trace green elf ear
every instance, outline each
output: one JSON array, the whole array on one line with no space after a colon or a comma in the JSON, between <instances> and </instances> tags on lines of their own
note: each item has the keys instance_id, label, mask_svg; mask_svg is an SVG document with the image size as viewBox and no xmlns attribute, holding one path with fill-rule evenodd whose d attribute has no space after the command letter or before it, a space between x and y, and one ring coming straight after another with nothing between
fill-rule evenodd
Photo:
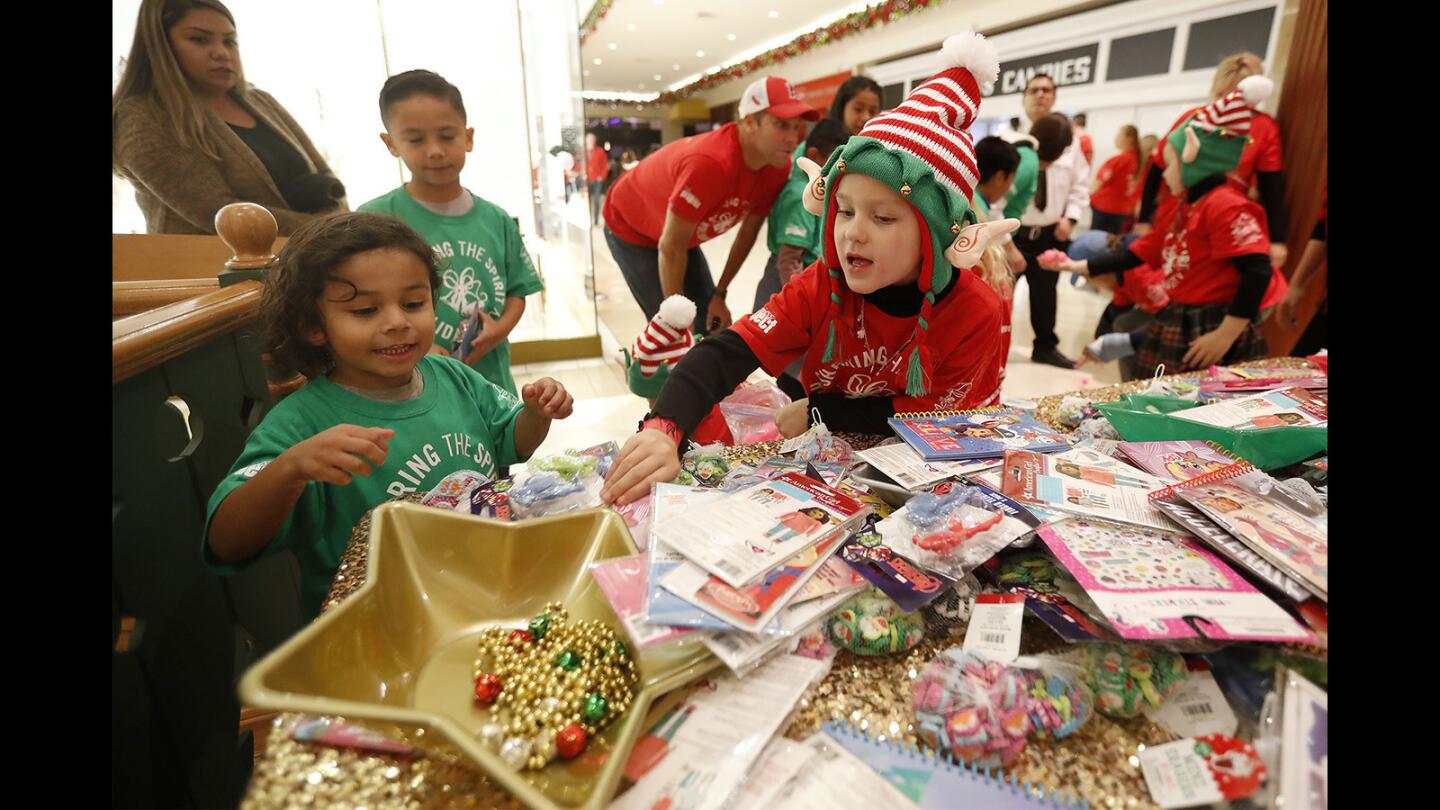
<instances>
[{"instance_id":1,"label":"green elf ear","mask_svg":"<svg viewBox=\"0 0 1440 810\"><path fill-rule=\"evenodd\" d=\"M802 195L802 204L806 211L817 216L823 216L824 212L825 188L821 167L812 160L802 156L797 161L797 166L807 174L809 181Z\"/></svg>"},{"instance_id":2,"label":"green elf ear","mask_svg":"<svg viewBox=\"0 0 1440 810\"><path fill-rule=\"evenodd\" d=\"M1019 227L1021 223L1018 219L1011 218L1002 220L971 225L961 229L957 237L950 247L945 250L945 256L953 268L966 268L975 266L989 245Z\"/></svg>"},{"instance_id":3,"label":"green elf ear","mask_svg":"<svg viewBox=\"0 0 1440 810\"><path fill-rule=\"evenodd\" d=\"M1193 163L1198 156L1200 148L1200 141L1193 127L1187 125L1184 130L1185 138L1185 146L1182 154L1182 158L1185 163Z\"/></svg>"}]
</instances>

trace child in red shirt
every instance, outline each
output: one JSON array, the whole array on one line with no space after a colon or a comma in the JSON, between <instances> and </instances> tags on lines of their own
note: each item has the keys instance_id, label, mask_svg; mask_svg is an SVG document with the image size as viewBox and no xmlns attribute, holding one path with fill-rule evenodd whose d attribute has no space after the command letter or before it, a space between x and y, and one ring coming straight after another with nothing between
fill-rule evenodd
<instances>
[{"instance_id":1,"label":"child in red shirt","mask_svg":"<svg viewBox=\"0 0 1440 810\"><path fill-rule=\"evenodd\" d=\"M1227 181L1226 173L1234 169L1246 144L1254 107L1269 95L1274 83L1259 75L1242 80L1236 90L1200 110L1167 137L1165 179L1173 194L1157 215L1157 226L1123 251L1088 261L1062 261L1046 267L1088 275L1123 273L1144 263L1165 273L1163 285L1170 301L1140 339L1131 341L1143 374L1163 364L1172 371L1264 357L1265 341L1259 330L1259 310L1273 276L1264 211ZM1123 333L1113 336L1117 342L1126 337Z\"/></svg>"},{"instance_id":2,"label":"child in red shirt","mask_svg":"<svg viewBox=\"0 0 1440 810\"><path fill-rule=\"evenodd\" d=\"M601 496L607 502L627 503L648 493L652 483L672 479L679 470L678 448L708 411L760 365L772 376L803 357L801 381L810 395L780 413L779 428L788 437L805 431L813 407L831 430L888 433L887 419L897 412L976 408L999 402L1001 301L972 271L989 243L1018 226L1018 220L978 223L970 200L979 179L969 126L979 112L980 84L999 75L995 47L974 33L951 36L942 47L942 70L891 111L871 119L820 168L806 159L800 165L813 175L802 198L808 210L824 217L824 255L790 282L762 308L694 347L674 368L649 417L618 455Z\"/></svg>"}]
</instances>

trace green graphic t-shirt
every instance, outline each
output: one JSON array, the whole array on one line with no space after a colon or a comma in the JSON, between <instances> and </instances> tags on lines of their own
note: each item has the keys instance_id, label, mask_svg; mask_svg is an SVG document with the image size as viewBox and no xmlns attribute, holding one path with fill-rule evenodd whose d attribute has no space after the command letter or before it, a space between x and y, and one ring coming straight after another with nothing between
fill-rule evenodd
<instances>
[{"instance_id":1,"label":"green graphic t-shirt","mask_svg":"<svg viewBox=\"0 0 1440 810\"><path fill-rule=\"evenodd\" d=\"M307 484L298 502L263 555L290 548L298 559L302 580L302 604L308 619L317 616L354 525L367 510L390 499L428 490L448 474L467 468L494 477L498 466L521 462L514 445L514 423L523 403L456 359L427 354L418 365L424 384L420 398L397 402L372 400L345 390L324 377L316 378L279 403L250 435L240 457L217 488L208 504L206 530L222 500L290 447L338 424L395 429L384 465L344 486L312 481ZM207 564L219 573L235 573L254 560L227 565L214 557L202 536L202 547Z\"/></svg>"},{"instance_id":2,"label":"green graphic t-shirt","mask_svg":"<svg viewBox=\"0 0 1440 810\"><path fill-rule=\"evenodd\" d=\"M420 205L402 186L360 206L358 210L395 216L417 231L430 244L441 264L441 285L436 304L435 344L449 351L462 334L465 307L477 303L490 317L497 318L503 313L507 297L523 297L542 291L543 285L524 246L518 227L505 210L472 194L475 206L462 216L441 216ZM518 393L510 368L510 349L508 339L472 364L483 376L513 394Z\"/></svg>"},{"instance_id":3,"label":"green graphic t-shirt","mask_svg":"<svg viewBox=\"0 0 1440 810\"><path fill-rule=\"evenodd\" d=\"M808 266L816 260L821 222L819 217L811 214L804 208L802 195L808 182L807 174L792 162L792 172L772 206L767 222L767 246L772 254L777 254L782 244L804 249L804 265Z\"/></svg>"}]
</instances>

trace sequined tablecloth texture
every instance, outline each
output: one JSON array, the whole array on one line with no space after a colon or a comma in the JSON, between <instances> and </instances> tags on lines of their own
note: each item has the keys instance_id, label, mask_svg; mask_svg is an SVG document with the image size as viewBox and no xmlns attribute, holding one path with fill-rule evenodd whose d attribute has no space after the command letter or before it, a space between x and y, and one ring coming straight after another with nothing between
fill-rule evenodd
<instances>
[{"instance_id":1,"label":"sequined tablecloth texture","mask_svg":"<svg viewBox=\"0 0 1440 810\"><path fill-rule=\"evenodd\" d=\"M300 716L282 713L256 766L241 808L437 808L521 807L513 797L487 781L480 771L464 761L430 756L400 757L333 748L292 740L289 733ZM914 733L910 682L920 670L948 646L960 644L960 636L942 639L929 630L926 640L905 655L862 657L841 649L828 676L803 696L784 734L801 741L826 721L849 723L874 736L926 750ZM1168 735L1144 717L1118 722L1096 714L1083 729L1066 739L1030 742L1017 764L1005 772L1018 780L1084 798L1095 808L1154 808L1135 757L1142 748L1168 741ZM356 525L322 610L330 609L364 583L370 520L369 512ZM1145 390L1148 380L1047 396L1037 401L1037 418L1055 428L1055 412L1064 396L1075 394L1096 402L1116 401L1124 394ZM1064 646L1062 641L1044 625L1026 618L1021 652L1038 653ZM730 462L763 459L778 451L779 441L731 448L724 452ZM1300 368L1307 365L1302 358L1280 358L1244 364ZM885 437L841 433L857 449L867 448Z\"/></svg>"}]
</instances>

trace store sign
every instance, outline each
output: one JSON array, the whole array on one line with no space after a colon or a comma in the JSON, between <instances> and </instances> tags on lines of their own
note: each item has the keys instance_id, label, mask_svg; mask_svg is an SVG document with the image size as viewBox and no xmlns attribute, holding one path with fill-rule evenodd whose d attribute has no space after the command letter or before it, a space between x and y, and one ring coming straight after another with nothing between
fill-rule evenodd
<instances>
[{"instance_id":1,"label":"store sign","mask_svg":"<svg viewBox=\"0 0 1440 810\"><path fill-rule=\"evenodd\" d=\"M1027 82L1038 73L1048 74L1058 87L1094 84L1099 42L1092 44L1000 63L999 77L991 95L999 96L1023 93Z\"/></svg>"},{"instance_id":2,"label":"store sign","mask_svg":"<svg viewBox=\"0 0 1440 810\"><path fill-rule=\"evenodd\" d=\"M820 111L822 115L826 114L837 93L840 86L853 74L849 71L841 72L806 82L797 83L793 85L796 97L810 106Z\"/></svg>"}]
</instances>

